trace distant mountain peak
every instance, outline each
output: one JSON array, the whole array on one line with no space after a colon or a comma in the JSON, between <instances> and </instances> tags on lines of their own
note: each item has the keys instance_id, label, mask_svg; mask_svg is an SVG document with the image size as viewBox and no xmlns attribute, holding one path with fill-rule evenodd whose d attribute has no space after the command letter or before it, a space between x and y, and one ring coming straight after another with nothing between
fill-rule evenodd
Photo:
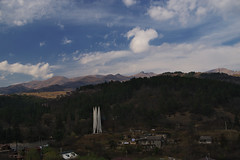
<instances>
[{"instance_id":1,"label":"distant mountain peak","mask_svg":"<svg viewBox=\"0 0 240 160\"><path fill-rule=\"evenodd\" d=\"M158 75L152 72L149 72L147 73L143 71L142 71L140 72L139 73L132 76L133 77L138 78L151 77Z\"/></svg>"},{"instance_id":2,"label":"distant mountain peak","mask_svg":"<svg viewBox=\"0 0 240 160\"><path fill-rule=\"evenodd\" d=\"M233 76L239 76L240 75L240 71L235 71L225 68L218 68L211 70L207 71L207 73L222 73L227 74Z\"/></svg>"}]
</instances>

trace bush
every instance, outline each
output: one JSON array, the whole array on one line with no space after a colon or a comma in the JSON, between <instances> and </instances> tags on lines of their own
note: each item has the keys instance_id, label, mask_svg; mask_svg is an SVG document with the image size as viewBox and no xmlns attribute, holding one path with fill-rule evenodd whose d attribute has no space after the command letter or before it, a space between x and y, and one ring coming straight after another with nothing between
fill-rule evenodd
<instances>
[{"instance_id":1,"label":"bush","mask_svg":"<svg viewBox=\"0 0 240 160\"><path fill-rule=\"evenodd\" d=\"M41 159L39 151L36 149L29 149L28 152L27 152L25 157L24 160L40 160Z\"/></svg>"},{"instance_id":2,"label":"bush","mask_svg":"<svg viewBox=\"0 0 240 160\"><path fill-rule=\"evenodd\" d=\"M55 151L52 151L45 153L43 157L43 160L61 160L61 156L56 152Z\"/></svg>"},{"instance_id":3,"label":"bush","mask_svg":"<svg viewBox=\"0 0 240 160\"><path fill-rule=\"evenodd\" d=\"M82 156L80 157L79 155L78 160L107 160L105 158L101 157L97 157L96 155L92 154L86 156Z\"/></svg>"}]
</instances>

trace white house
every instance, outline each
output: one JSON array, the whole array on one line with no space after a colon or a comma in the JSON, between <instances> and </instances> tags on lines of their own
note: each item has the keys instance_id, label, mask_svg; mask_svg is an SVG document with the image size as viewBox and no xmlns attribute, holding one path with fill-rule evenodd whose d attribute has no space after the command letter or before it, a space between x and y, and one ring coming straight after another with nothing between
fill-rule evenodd
<instances>
[{"instance_id":1,"label":"white house","mask_svg":"<svg viewBox=\"0 0 240 160\"><path fill-rule=\"evenodd\" d=\"M156 148L154 147L161 148L163 146L163 142L164 144L166 140L167 139L162 136L149 136L135 140L138 142L136 143L142 146L146 149L148 150L151 149Z\"/></svg>"}]
</instances>

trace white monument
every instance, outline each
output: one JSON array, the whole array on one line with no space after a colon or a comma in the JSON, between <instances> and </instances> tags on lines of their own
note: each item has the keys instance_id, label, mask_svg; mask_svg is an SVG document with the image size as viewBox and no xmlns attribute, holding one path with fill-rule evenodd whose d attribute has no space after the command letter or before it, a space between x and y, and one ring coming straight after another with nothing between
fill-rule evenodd
<instances>
[{"instance_id":1,"label":"white monument","mask_svg":"<svg viewBox=\"0 0 240 160\"><path fill-rule=\"evenodd\" d=\"M95 134L102 133L101 120L101 118L100 107L94 107L93 110L93 134Z\"/></svg>"}]
</instances>

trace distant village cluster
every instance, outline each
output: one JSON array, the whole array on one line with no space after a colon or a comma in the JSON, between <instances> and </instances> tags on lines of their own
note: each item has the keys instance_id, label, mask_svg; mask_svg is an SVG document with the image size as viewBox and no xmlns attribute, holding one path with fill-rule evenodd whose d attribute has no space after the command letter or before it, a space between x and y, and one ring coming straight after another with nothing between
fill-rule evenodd
<instances>
[{"instance_id":1,"label":"distant village cluster","mask_svg":"<svg viewBox=\"0 0 240 160\"><path fill-rule=\"evenodd\" d=\"M154 130L156 129L151 129L150 131L146 131L139 129L130 129L128 133L127 131L124 136L121 140L119 140L115 149L120 151L124 149L125 147L130 146L137 147L141 147L141 152L145 153L150 152L156 151L157 149L161 149L168 145L176 145L178 144L180 140L176 139L172 139L170 134L166 132L161 132ZM54 141L38 141L40 142L30 143L18 143L4 144L0 144L0 153L1 157L0 158L3 157L10 160L10 159L14 159L23 160L25 155L31 150L29 149L36 149L40 155L42 154L42 150L47 147L49 147L49 143L51 143ZM66 160L71 159L77 159L78 155L76 152L72 151L62 151L62 149L60 149L59 154L61 158L62 159ZM213 143L212 138L211 136L200 136L198 142L199 144L206 145L210 145ZM161 160L181 160L170 156L166 158L162 158ZM204 158L200 158L199 160L214 160L206 155L206 159ZM110 148L110 146L106 146L106 150ZM96 134L102 134L100 133L93 133ZM126 158L127 156L128 152L127 154L126 152ZM128 160L131 158L127 158ZM125 159L124 156L123 159Z\"/></svg>"},{"instance_id":2,"label":"distant village cluster","mask_svg":"<svg viewBox=\"0 0 240 160\"><path fill-rule=\"evenodd\" d=\"M146 130L138 129L134 129L132 128L127 132L122 133L123 137L117 140L117 142L114 147L115 151L123 151L126 147L130 146L136 149L138 148L141 153L155 152L164 148L164 147L178 145L182 140L171 138L171 133L157 129ZM14 159L23 160L25 155L32 149L36 149L41 158L43 155L43 149L49 147L49 144L55 143L53 139L48 141L41 141L33 143L20 143L0 144L0 155L6 159ZM105 134L102 130L101 120L101 116L100 107L93 107L93 137ZM80 156L74 151L63 151L61 147L59 153L60 159L68 160L69 159L76 159ZM198 139L198 145L210 145L214 142L211 136L202 135ZM170 157L160 159L163 160L178 160L178 158ZM109 144L104 148L107 150L111 149L113 144ZM205 155L207 160L214 160L209 155ZM126 156L120 159L126 159L128 152L126 149ZM201 158L198 160L205 160L205 158ZM113 159L117 160L118 158ZM128 160L131 158L127 158Z\"/></svg>"}]
</instances>

